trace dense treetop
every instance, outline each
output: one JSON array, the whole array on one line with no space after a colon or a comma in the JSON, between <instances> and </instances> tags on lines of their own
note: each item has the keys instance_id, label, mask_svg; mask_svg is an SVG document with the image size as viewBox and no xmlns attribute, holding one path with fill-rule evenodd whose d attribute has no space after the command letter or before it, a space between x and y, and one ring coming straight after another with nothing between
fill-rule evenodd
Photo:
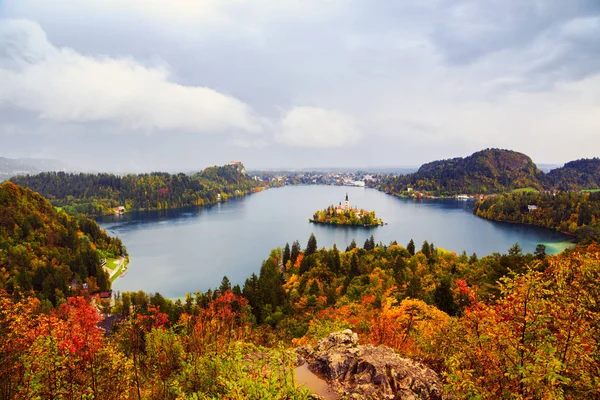
<instances>
[{"instance_id":1,"label":"dense treetop","mask_svg":"<svg viewBox=\"0 0 600 400\"><path fill-rule=\"evenodd\" d=\"M563 167L553 170L547 174L541 172L527 155L513 151L498 149L487 149L475 153L467 157L436 161L422 165L417 172L411 174L396 176L381 176L375 187L382 190L396 194L406 192L408 188L418 191L432 192L438 195L475 194L488 194L509 192L517 189L554 190L572 190L595 189L600 187L600 160L596 159L575 161L568 163Z\"/></svg>"},{"instance_id":2,"label":"dense treetop","mask_svg":"<svg viewBox=\"0 0 600 400\"><path fill-rule=\"evenodd\" d=\"M110 238L94 221L82 216L74 217L58 210L39 194L6 181L0 187L0 290L5 290L17 297L32 293L40 299L55 304L62 302L71 294L70 286L73 280L79 285L86 282L91 290L109 290L110 283L100 264L102 256L115 257L126 255L125 249L118 238Z\"/></svg>"},{"instance_id":3,"label":"dense treetop","mask_svg":"<svg viewBox=\"0 0 600 400\"><path fill-rule=\"evenodd\" d=\"M415 255L396 243L350 248L344 251L316 248L316 238L311 237L305 250L281 264L287 252L276 248L262 265L259 275L250 277L241 289L224 278L220 289L189 295L183 300L171 301L157 294L122 293L110 311L121 318L107 339L96 326L98 312L81 298L73 298L50 314L39 313L39 302L28 299L19 303L0 293L0 334L10 340L0 342L0 353L5 361L0 368L0 387L12 398L29 398L45 395L67 398L73 390L98 398L155 398L307 399L307 393L295 386L292 374L295 357L281 346L310 344L336 330L350 328L359 333L362 342L389 346L404 356L421 359L444 377L446 394L453 398L594 398L598 396L597 373L600 363L600 314L597 309L600 250L597 245L575 249L556 256L522 254L517 244L506 255L495 254L484 257L456 255L424 242Z\"/></svg>"},{"instance_id":4,"label":"dense treetop","mask_svg":"<svg viewBox=\"0 0 600 400\"><path fill-rule=\"evenodd\" d=\"M547 174L547 181L549 186L558 190L575 190L600 189L600 158L595 158L591 159L582 159L569 162L562 167L551 171Z\"/></svg>"},{"instance_id":5,"label":"dense treetop","mask_svg":"<svg viewBox=\"0 0 600 400\"><path fill-rule=\"evenodd\" d=\"M226 200L231 196L240 196L248 193L259 186L256 181L247 176L239 166L228 165L220 167L210 167L194 175L161 173L116 175L103 173L97 174L50 172L33 175L14 177L11 181L40 193L51 201L54 205L62 207L69 212L77 212L89 215L99 215L110 213L113 207L124 206L126 211L143 210L154 210L207 205Z\"/></svg>"},{"instance_id":6,"label":"dense treetop","mask_svg":"<svg viewBox=\"0 0 600 400\"><path fill-rule=\"evenodd\" d=\"M493 220L534 225L543 227L574 235L579 243L588 243L594 241L600 241L600 192L587 193L567 192L560 192L556 194L546 193L524 192L492 196L477 202L474 207L474 212L478 216Z\"/></svg>"}]
</instances>

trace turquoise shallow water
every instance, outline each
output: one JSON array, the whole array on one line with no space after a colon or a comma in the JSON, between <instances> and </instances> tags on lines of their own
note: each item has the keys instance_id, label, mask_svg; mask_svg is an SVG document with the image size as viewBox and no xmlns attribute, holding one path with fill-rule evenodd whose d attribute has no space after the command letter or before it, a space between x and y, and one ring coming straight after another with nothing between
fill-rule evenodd
<instances>
[{"instance_id":1,"label":"turquoise shallow water","mask_svg":"<svg viewBox=\"0 0 600 400\"><path fill-rule=\"evenodd\" d=\"M488 221L473 216L470 202L451 200L418 201L393 197L371 189L333 186L292 186L262 192L208 208L173 210L166 212L131 213L121 217L105 217L98 221L112 235L118 235L126 245L131 259L126 276L116 280L112 288L123 291L142 290L161 293L168 297L182 297L185 293L217 286L226 274L234 284L241 284L253 272L258 273L261 263L272 249L299 240L304 248L311 232L315 234L319 247L330 247L335 243L343 250L354 238L360 247L372 233L377 242L389 243L394 240L405 246L412 237L419 248L424 239L432 242L438 247L459 253L466 250L469 255L475 252L480 256L496 252L506 252L517 241L526 252L533 252L538 243L547 244L548 253L560 252L569 243L566 236L543 229ZM388 225L372 228L339 227L309 224L308 220L316 210L343 201L347 192L353 205L375 211Z\"/></svg>"}]
</instances>

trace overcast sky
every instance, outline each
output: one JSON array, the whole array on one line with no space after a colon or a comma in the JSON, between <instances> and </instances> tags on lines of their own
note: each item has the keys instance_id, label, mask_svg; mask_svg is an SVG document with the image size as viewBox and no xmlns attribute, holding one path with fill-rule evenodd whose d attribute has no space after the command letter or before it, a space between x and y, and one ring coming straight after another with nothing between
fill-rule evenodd
<instances>
[{"instance_id":1,"label":"overcast sky","mask_svg":"<svg viewBox=\"0 0 600 400\"><path fill-rule=\"evenodd\" d=\"M539 163L559 163L578 158L600 156L600 0L125 0L0 0L0 156L56 158L78 167L113 171L190 170L241 159L248 168L336 166L345 167L418 165L431 160L466 155L487 147L508 148L526 153Z\"/></svg>"}]
</instances>

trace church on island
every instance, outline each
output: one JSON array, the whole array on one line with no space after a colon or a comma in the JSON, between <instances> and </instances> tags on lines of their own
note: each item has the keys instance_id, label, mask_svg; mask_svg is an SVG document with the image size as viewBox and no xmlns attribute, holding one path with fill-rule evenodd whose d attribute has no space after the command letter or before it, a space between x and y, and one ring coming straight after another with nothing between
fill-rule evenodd
<instances>
[{"instance_id":1,"label":"church on island","mask_svg":"<svg viewBox=\"0 0 600 400\"><path fill-rule=\"evenodd\" d=\"M344 203L340 202L337 206L332 205L322 210L317 211L313 214L313 218L308 221L312 223L336 225L342 225L363 226L368 227L385 225L381 218L377 218L374 211L369 211L352 207L347 192Z\"/></svg>"},{"instance_id":2,"label":"church on island","mask_svg":"<svg viewBox=\"0 0 600 400\"><path fill-rule=\"evenodd\" d=\"M348 193L346 193L345 201L343 207L341 202L340 202L336 209L336 213L339 214L345 211L350 212L348 211L353 211L358 215L356 216L360 217L360 211L355 207L354 211L351 208Z\"/></svg>"}]
</instances>

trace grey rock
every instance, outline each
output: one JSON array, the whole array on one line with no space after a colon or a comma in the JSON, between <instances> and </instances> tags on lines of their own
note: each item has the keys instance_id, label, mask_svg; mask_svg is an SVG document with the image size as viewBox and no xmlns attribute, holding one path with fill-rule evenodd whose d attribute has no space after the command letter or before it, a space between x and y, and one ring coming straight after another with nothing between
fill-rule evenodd
<instances>
[{"instance_id":1,"label":"grey rock","mask_svg":"<svg viewBox=\"0 0 600 400\"><path fill-rule=\"evenodd\" d=\"M305 346L296 350L299 357L307 362L311 371L327 380L333 389L340 395L348 398L367 399L380 399L439 400L443 399L442 393L443 385L438 375L431 369L421 363L401 357L390 348L385 346L359 345L358 335L350 330L331 333L327 338L321 339L314 350L309 346Z\"/></svg>"}]
</instances>

